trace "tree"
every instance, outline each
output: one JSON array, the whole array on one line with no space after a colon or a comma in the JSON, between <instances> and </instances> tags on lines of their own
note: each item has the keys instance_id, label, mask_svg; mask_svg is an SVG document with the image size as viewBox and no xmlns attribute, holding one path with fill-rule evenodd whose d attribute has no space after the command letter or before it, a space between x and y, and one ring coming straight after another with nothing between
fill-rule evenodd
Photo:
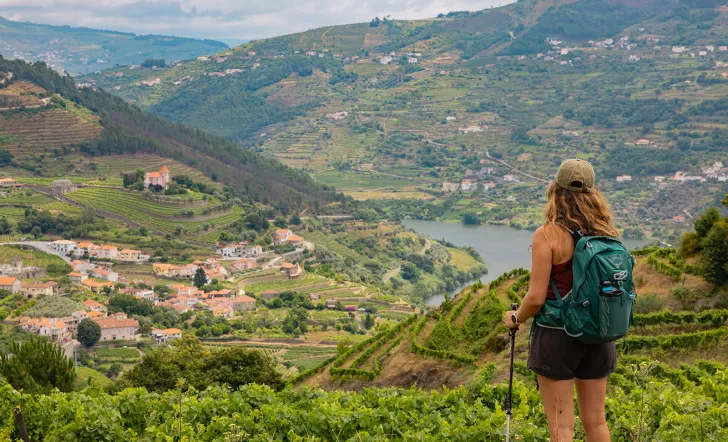
<instances>
[{"instance_id":1,"label":"tree","mask_svg":"<svg viewBox=\"0 0 728 442\"><path fill-rule=\"evenodd\" d=\"M418 267L414 264L410 262L405 262L401 268L401 275L403 279L408 280L413 282L418 280L420 276L420 271Z\"/></svg>"},{"instance_id":2,"label":"tree","mask_svg":"<svg viewBox=\"0 0 728 442\"><path fill-rule=\"evenodd\" d=\"M290 217L289 222L289 224L294 225L300 225L301 223L301 219L299 215L298 214L294 214Z\"/></svg>"},{"instance_id":3,"label":"tree","mask_svg":"<svg viewBox=\"0 0 728 442\"><path fill-rule=\"evenodd\" d=\"M198 267L198 268L195 273L193 283L196 288L201 289L207 284L207 277L205 271L202 267Z\"/></svg>"},{"instance_id":4,"label":"tree","mask_svg":"<svg viewBox=\"0 0 728 442\"><path fill-rule=\"evenodd\" d=\"M123 370L123 366L120 362L116 362L111 364L107 371L107 377L112 378L114 378L118 376Z\"/></svg>"},{"instance_id":5,"label":"tree","mask_svg":"<svg viewBox=\"0 0 728 442\"><path fill-rule=\"evenodd\" d=\"M91 347L97 343L101 337L101 329L98 323L88 318L86 318L79 322L77 333L77 338L79 342L87 348Z\"/></svg>"},{"instance_id":6,"label":"tree","mask_svg":"<svg viewBox=\"0 0 728 442\"><path fill-rule=\"evenodd\" d=\"M63 349L47 339L34 336L22 343L18 342L11 342L8 346L8 352L0 354L0 373L14 389L33 394L48 394L55 388L64 392L71 391L76 375L73 361L65 356Z\"/></svg>"},{"instance_id":7,"label":"tree","mask_svg":"<svg viewBox=\"0 0 728 442\"><path fill-rule=\"evenodd\" d=\"M41 235L42 237L42 231L40 227L38 226L33 226L30 232L31 234L34 238L39 238Z\"/></svg>"},{"instance_id":8,"label":"tree","mask_svg":"<svg viewBox=\"0 0 728 442\"><path fill-rule=\"evenodd\" d=\"M372 328L373 327L375 322L374 319L371 314L367 313L367 314L364 319L363 324L364 328L368 330Z\"/></svg>"},{"instance_id":9,"label":"tree","mask_svg":"<svg viewBox=\"0 0 728 442\"><path fill-rule=\"evenodd\" d=\"M277 227L282 229L287 227L287 223L285 219L281 217L277 217L274 222L273 224Z\"/></svg>"},{"instance_id":10,"label":"tree","mask_svg":"<svg viewBox=\"0 0 728 442\"><path fill-rule=\"evenodd\" d=\"M262 352L241 347L232 347L227 349L215 352L205 359L197 372L199 376L190 378L191 383L200 390L207 388L211 383L220 385L225 384L235 390L244 385L252 383L267 385L278 391L284 386L281 376L275 369L275 363Z\"/></svg>"},{"instance_id":11,"label":"tree","mask_svg":"<svg viewBox=\"0 0 728 442\"><path fill-rule=\"evenodd\" d=\"M702 248L701 257L701 262L706 279L716 284L721 285L728 283L728 253L725 252L728 250L728 218L724 218L714 224L707 236L700 242Z\"/></svg>"},{"instance_id":12,"label":"tree","mask_svg":"<svg viewBox=\"0 0 728 442\"><path fill-rule=\"evenodd\" d=\"M247 215L243 220L247 227L253 230L259 231L263 231L268 229L269 223L265 215L261 212L254 212Z\"/></svg>"},{"instance_id":13,"label":"tree","mask_svg":"<svg viewBox=\"0 0 728 442\"><path fill-rule=\"evenodd\" d=\"M695 220L694 224L695 232L699 241L706 237L709 233L715 223L720 220L720 214L717 208L711 207L708 211Z\"/></svg>"}]
</instances>

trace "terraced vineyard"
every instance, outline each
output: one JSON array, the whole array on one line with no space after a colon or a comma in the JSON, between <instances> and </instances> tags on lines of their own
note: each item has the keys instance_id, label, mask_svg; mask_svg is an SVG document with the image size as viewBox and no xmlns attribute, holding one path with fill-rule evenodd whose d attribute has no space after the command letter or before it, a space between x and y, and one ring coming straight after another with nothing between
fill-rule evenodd
<instances>
[{"instance_id":1,"label":"terraced vineyard","mask_svg":"<svg viewBox=\"0 0 728 442\"><path fill-rule=\"evenodd\" d=\"M442 364L448 364L448 379L430 378L427 384L434 388L444 385L453 386L467 378L490 362L496 362L494 376L501 379L507 372L508 342L502 320L504 311L511 302L520 302L527 291L531 273L523 269L516 269L495 279L488 287L476 286L466 289L453 299L447 301L438 309L424 316L409 315L397 325L355 345L334 360L303 372L294 380L333 388L372 385L390 385L394 378L419 378L423 383L428 369L442 371ZM699 313L688 311L673 312L669 311L634 315L634 324L628 337L618 341L618 348L623 357L628 354L639 358L646 357L670 361L664 355L677 354L674 363L698 360L706 356L706 351L712 357L728 363L725 356L717 356L728 349L728 309L710 309ZM517 335L517 365L519 376L525 380L531 379L531 373L524 367L527 354L530 320ZM403 375L401 366L407 366L411 372ZM662 256L670 257L670 251L661 251ZM685 267L673 258L676 267Z\"/></svg>"},{"instance_id":2,"label":"terraced vineyard","mask_svg":"<svg viewBox=\"0 0 728 442\"><path fill-rule=\"evenodd\" d=\"M23 248L22 246L8 245L0 246L0 262L10 263L15 258L20 258L25 266L32 266L45 267L50 264L65 265L65 261L61 258L55 255L48 254L31 248Z\"/></svg>"},{"instance_id":3,"label":"terraced vineyard","mask_svg":"<svg viewBox=\"0 0 728 442\"><path fill-rule=\"evenodd\" d=\"M87 187L65 195L73 200L88 206L120 215L139 224L155 230L167 233L174 232L178 225L189 232L193 232L204 225L215 226L222 226L230 224L239 219L243 212L239 206L234 206L229 210L212 217L205 217L204 220L196 221L192 217L190 222L174 216L186 207L184 205L170 204L145 199L140 194L116 189ZM197 214L201 213L201 208L197 207L192 210Z\"/></svg>"},{"instance_id":4,"label":"terraced vineyard","mask_svg":"<svg viewBox=\"0 0 728 442\"><path fill-rule=\"evenodd\" d=\"M99 175L107 177L119 176L123 173L129 173L141 168L147 171L157 171L163 166L167 166L172 176L179 175L186 175L198 182L204 182L210 184L214 184L212 180L198 170L172 159L150 154L131 154L129 155L114 155L99 157L92 160L96 165L95 168Z\"/></svg>"},{"instance_id":5,"label":"terraced vineyard","mask_svg":"<svg viewBox=\"0 0 728 442\"><path fill-rule=\"evenodd\" d=\"M12 83L7 87L3 89L0 89L0 97L8 100L11 104L10 108L16 108L22 106L28 108L44 106L44 102L36 95L45 95L46 91L33 83L21 80Z\"/></svg>"},{"instance_id":6,"label":"terraced vineyard","mask_svg":"<svg viewBox=\"0 0 728 442\"><path fill-rule=\"evenodd\" d=\"M40 113L20 114L0 118L0 133L15 136L17 140L5 144L4 148L17 157L21 157L28 154L33 154L35 149L57 148L75 145L95 139L101 134L102 127L76 115L66 110L52 109Z\"/></svg>"}]
</instances>

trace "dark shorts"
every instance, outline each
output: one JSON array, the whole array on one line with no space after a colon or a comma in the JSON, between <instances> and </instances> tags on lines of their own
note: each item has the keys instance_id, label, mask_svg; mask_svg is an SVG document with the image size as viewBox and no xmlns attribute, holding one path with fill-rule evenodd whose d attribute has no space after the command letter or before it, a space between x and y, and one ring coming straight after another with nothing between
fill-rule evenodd
<instances>
[{"instance_id":1,"label":"dark shorts","mask_svg":"<svg viewBox=\"0 0 728 442\"><path fill-rule=\"evenodd\" d=\"M616 346L614 342L593 345L582 343L566 334L563 330L546 328L536 325L530 341L528 368L541 375L554 380L569 380L574 378L588 380L606 377L615 371L617 358L616 353Z\"/></svg>"}]
</instances>

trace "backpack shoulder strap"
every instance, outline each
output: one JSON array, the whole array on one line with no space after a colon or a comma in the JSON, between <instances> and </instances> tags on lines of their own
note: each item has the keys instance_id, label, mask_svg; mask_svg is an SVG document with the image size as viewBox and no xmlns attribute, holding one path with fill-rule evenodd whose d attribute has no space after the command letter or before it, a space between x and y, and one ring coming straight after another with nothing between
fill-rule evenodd
<instances>
[{"instance_id":1,"label":"backpack shoulder strap","mask_svg":"<svg viewBox=\"0 0 728 442\"><path fill-rule=\"evenodd\" d=\"M586 236L580 229L574 230L573 230L562 224L557 222L554 223L558 225L559 225L568 231L571 235L574 241L574 244L575 248L578 242L582 237Z\"/></svg>"}]
</instances>

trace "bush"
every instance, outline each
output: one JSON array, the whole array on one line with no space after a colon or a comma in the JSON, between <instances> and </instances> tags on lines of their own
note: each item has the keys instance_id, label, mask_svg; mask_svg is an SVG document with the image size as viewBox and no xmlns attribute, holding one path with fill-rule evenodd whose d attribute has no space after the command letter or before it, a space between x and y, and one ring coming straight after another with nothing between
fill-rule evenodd
<instances>
[{"instance_id":1,"label":"bush","mask_svg":"<svg viewBox=\"0 0 728 442\"><path fill-rule=\"evenodd\" d=\"M643 314L656 312L662 310L665 304L665 300L662 298L654 294L649 294L645 295L638 296L636 301L635 308L635 313Z\"/></svg>"}]
</instances>

